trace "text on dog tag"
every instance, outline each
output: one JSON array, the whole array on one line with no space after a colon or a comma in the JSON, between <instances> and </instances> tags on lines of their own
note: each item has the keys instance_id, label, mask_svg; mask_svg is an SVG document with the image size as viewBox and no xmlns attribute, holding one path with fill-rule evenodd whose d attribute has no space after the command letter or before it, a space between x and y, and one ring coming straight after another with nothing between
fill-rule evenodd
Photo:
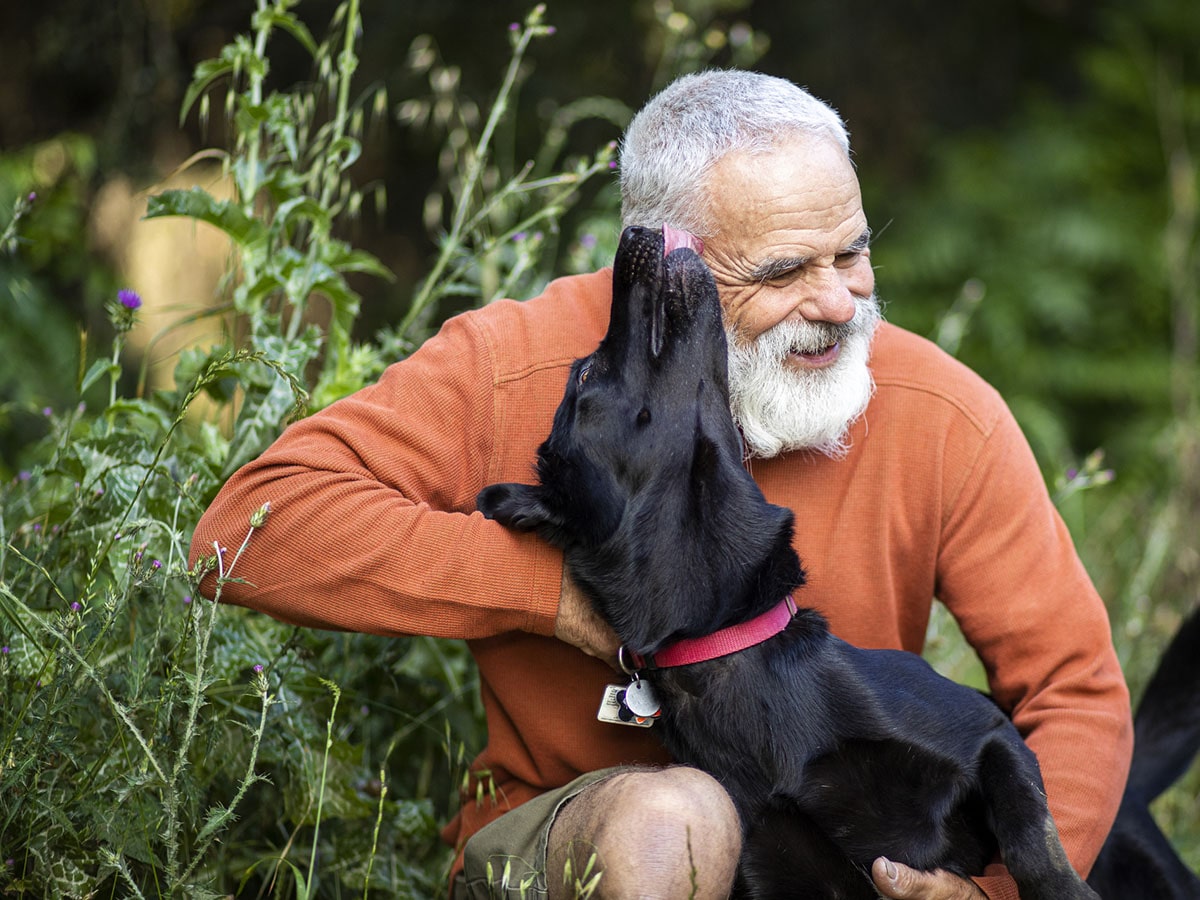
<instances>
[{"instance_id":1,"label":"text on dog tag","mask_svg":"<svg viewBox=\"0 0 1200 900\"><path fill-rule=\"evenodd\" d=\"M654 717L636 716L625 702L628 685L610 685L606 686L597 715L599 721L612 724L629 725L637 727L651 727L654 722Z\"/></svg>"}]
</instances>

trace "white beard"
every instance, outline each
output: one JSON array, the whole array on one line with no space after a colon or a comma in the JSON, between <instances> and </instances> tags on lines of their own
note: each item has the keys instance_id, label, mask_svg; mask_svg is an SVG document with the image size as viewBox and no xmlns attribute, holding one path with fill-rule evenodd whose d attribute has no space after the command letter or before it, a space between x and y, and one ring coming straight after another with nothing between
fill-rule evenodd
<instances>
[{"instance_id":1,"label":"white beard","mask_svg":"<svg viewBox=\"0 0 1200 900\"><path fill-rule=\"evenodd\" d=\"M871 341L881 318L879 302L873 297L856 297L856 315L845 325L784 320L761 335L751 344L741 343L728 329L730 400L732 415L742 432L749 456L768 458L788 450L811 449L837 459L848 453L847 430L864 412L875 388L868 364ZM783 361L792 350L816 353L837 342L842 346L835 364L825 369L798 370L787 367Z\"/></svg>"}]
</instances>

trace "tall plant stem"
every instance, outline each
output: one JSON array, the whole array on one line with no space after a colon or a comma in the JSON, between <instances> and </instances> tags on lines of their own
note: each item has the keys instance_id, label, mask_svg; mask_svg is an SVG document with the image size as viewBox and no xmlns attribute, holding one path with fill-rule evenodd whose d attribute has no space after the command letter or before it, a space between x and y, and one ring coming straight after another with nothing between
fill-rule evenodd
<instances>
[{"instance_id":1,"label":"tall plant stem","mask_svg":"<svg viewBox=\"0 0 1200 900\"><path fill-rule=\"evenodd\" d=\"M463 232L477 186L484 170L494 132L507 111L509 98L517 80L524 55L535 33L535 29L527 22L518 39L504 78L483 130L475 146L464 181L458 195L450 230L442 242L440 253L432 270L425 280L398 328L399 334L405 334L429 303L442 276L462 243Z\"/></svg>"}]
</instances>

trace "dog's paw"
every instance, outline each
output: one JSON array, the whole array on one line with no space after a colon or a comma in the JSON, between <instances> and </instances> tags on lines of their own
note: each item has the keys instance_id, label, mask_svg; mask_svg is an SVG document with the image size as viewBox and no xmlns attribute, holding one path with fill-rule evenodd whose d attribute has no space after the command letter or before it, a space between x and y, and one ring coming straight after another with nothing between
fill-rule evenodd
<instances>
[{"instance_id":1,"label":"dog's paw","mask_svg":"<svg viewBox=\"0 0 1200 900\"><path fill-rule=\"evenodd\" d=\"M542 490L539 486L510 483L500 483L487 486L476 497L476 507L481 513L507 527L524 531L533 531L557 524L555 518L543 501Z\"/></svg>"}]
</instances>

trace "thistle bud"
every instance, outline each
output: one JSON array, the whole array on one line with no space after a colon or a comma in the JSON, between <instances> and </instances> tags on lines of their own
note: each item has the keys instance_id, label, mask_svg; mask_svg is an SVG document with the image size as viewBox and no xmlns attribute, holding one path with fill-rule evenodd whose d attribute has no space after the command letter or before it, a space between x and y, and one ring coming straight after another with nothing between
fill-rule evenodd
<instances>
[{"instance_id":1,"label":"thistle bud","mask_svg":"<svg viewBox=\"0 0 1200 900\"><path fill-rule=\"evenodd\" d=\"M261 507L251 514L250 519L250 527L256 529L262 527L266 522L270 512L270 501L265 501Z\"/></svg>"}]
</instances>

